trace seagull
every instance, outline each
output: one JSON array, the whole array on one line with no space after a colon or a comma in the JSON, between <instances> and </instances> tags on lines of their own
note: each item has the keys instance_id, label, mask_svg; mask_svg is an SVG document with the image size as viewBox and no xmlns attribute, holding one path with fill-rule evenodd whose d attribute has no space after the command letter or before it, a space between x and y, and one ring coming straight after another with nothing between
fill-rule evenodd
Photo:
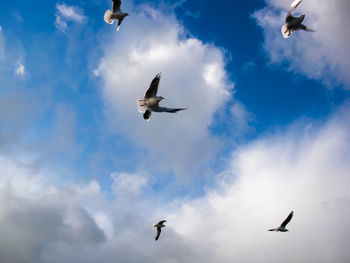
<instances>
[{"instance_id":1,"label":"seagull","mask_svg":"<svg viewBox=\"0 0 350 263\"><path fill-rule=\"evenodd\" d=\"M284 232L290 231L285 228L292 218L294 213L293 210L284 221L279 227L272 229L267 230L269 231Z\"/></svg>"},{"instance_id":2,"label":"seagull","mask_svg":"<svg viewBox=\"0 0 350 263\"><path fill-rule=\"evenodd\" d=\"M166 220L162 220L160 221L156 224L155 224L152 226L157 228L157 232L155 237L155 241L157 241L159 238L161 232L161 228L166 226L163 224L168 221Z\"/></svg>"},{"instance_id":3,"label":"seagull","mask_svg":"<svg viewBox=\"0 0 350 263\"><path fill-rule=\"evenodd\" d=\"M292 16L292 13L302 1L303 0L295 0L291 5L291 7L286 17L286 23L282 26L281 31L284 38L289 38L291 34L295 31L302 30L310 32L315 32L314 30L309 28L302 24L303 20L304 20L305 16L304 14L299 17L296 17Z\"/></svg>"},{"instance_id":4,"label":"seagull","mask_svg":"<svg viewBox=\"0 0 350 263\"><path fill-rule=\"evenodd\" d=\"M160 112L175 113L182 110L186 110L188 108L175 108L159 107L159 102L164 99L163 97L155 95L158 93L157 92L161 76L161 73L158 73L152 81L149 88L148 89L145 94L143 99L139 99L137 100L137 104L139 112L144 113L143 118L148 121L149 121L152 112Z\"/></svg>"},{"instance_id":5,"label":"seagull","mask_svg":"<svg viewBox=\"0 0 350 263\"><path fill-rule=\"evenodd\" d=\"M104 15L104 21L109 24L113 24L114 20L118 20L117 27L117 31L119 31L120 26L124 18L130 14L126 13L123 13L120 9L121 4L121 0L112 0L112 12L111 10L107 10Z\"/></svg>"}]
</instances>

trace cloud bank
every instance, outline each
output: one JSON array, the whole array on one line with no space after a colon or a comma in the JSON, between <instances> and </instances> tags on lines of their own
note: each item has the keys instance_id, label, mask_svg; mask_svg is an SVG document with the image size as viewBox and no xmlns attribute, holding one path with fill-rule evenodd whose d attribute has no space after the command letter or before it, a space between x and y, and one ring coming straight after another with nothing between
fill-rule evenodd
<instances>
[{"instance_id":1,"label":"cloud bank","mask_svg":"<svg viewBox=\"0 0 350 263\"><path fill-rule=\"evenodd\" d=\"M306 14L304 24L316 30L315 33L298 32L294 33L290 39L286 40L281 35L280 29L284 22L292 1L286 0L281 1L275 0L266 0L266 7L258 11L253 14L259 26L263 29L264 39L263 48L267 53L272 63L280 64L284 62L288 62L289 70L305 75L312 79L320 80L330 87L341 86L350 90L350 77L348 73L350 66L350 37L347 33L350 25L350 19L348 15L350 8L350 2L346 0L322 1L313 0L303 1L296 10L294 15Z\"/></svg>"},{"instance_id":2,"label":"cloud bank","mask_svg":"<svg viewBox=\"0 0 350 263\"><path fill-rule=\"evenodd\" d=\"M60 186L51 182L45 171L38 174L8 159L0 158L0 200L2 211L0 218L0 261L5 262L75 262L79 261L90 262L205 262L349 262L350 256L346 245L350 231L345 221L350 215L349 173L350 165L349 109L344 109L324 125L310 123L293 125L285 132L262 138L233 152L226 170L217 175L217 185L206 192L201 198L164 201L149 189L147 177L142 174L115 173L111 175L113 182L109 193L103 191L96 180L86 184L66 184ZM289 233L270 233L267 229L278 226L292 209L296 214L288 226ZM169 220L158 242L154 242L154 230L151 224L161 219Z\"/></svg>"}]
</instances>

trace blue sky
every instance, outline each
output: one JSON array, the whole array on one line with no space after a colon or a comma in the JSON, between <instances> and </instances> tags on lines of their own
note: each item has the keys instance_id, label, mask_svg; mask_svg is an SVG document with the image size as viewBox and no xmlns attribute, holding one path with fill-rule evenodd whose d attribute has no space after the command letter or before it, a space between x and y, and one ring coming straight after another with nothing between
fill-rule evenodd
<instances>
[{"instance_id":1,"label":"blue sky","mask_svg":"<svg viewBox=\"0 0 350 263\"><path fill-rule=\"evenodd\" d=\"M4 208L5 219L0 220L0 226L17 213L28 219L30 208L57 219L65 230L80 235L79 231L91 233L80 238L53 234L33 238L43 249L28 249L24 257L36 262L57 262L72 240L84 249L81 253L65 253L65 263L88 258L92 262L109 255L118 255L128 243L127 238L134 237L129 227L121 237L116 236L124 219L142 225L163 217L170 218L169 239L163 242L168 245L175 240L179 240L174 249L186 254L185 262L203 262L210 259L222 262L241 259L240 253L232 254L223 246L223 254L206 255L195 250L187 250L184 245L198 242L198 249L206 249L211 241L219 247L229 239L218 229L208 243L189 237L220 223L235 232L240 221L225 222L215 218L235 216L221 208L237 204L237 210L260 219L267 224L280 220L294 208L307 213L301 201L308 193L311 180L320 183L309 197L318 214L325 202L337 217L326 222L332 224L349 213L349 195L345 192L350 180L344 171L348 168L348 138L350 83L349 75L349 38L342 33L350 23L345 11L350 9L348 0L335 0L334 5L318 4L316 0L305 0L296 11L307 14L305 23L317 29L315 33L295 32L290 39L283 39L280 33L283 18L290 5L289 1L204 1L123 1L122 10L131 14L124 20L119 32L103 21L103 14L110 6L110 1L25 1L20 3L6 0L0 2L0 170L3 183L0 188L2 202L24 198L19 212L10 206ZM157 72L164 72L158 93L166 98L161 104L191 108L176 114L153 114L150 122L145 122L136 107L136 97L142 96ZM133 258L131 248L122 255L134 262L143 257L148 262L166 261L174 257L170 250L157 259L137 248ZM291 193L300 186L300 199L271 196L281 194L264 184L270 182L278 188L290 183L285 192ZM7 234L16 236L11 228L22 227L30 232L31 222L24 220L10 226ZM15 238L7 243L0 242L0 251L5 251L12 241L25 249L30 245ZM139 226L136 231L140 242L154 230ZM319 260L318 256L301 253L296 262ZM95 244L102 244L96 258L84 252ZM268 195L257 209L253 204L257 194ZM22 255L8 254L2 256L5 261L18 260ZM267 201L279 206L278 200L291 205L274 210ZM188 218L206 218L197 228ZM338 262L345 262L350 256L345 252L338 255ZM330 22L324 18L325 12L340 18ZM323 185L332 185L330 193L324 193ZM265 253L266 262L272 262L272 254ZM332 248L328 255L337 255L338 249ZM304 230L310 216L300 223ZM338 235L335 243L343 241L344 236ZM326 246L326 242L315 246L316 250ZM268 243L276 245L276 241L268 237ZM335 179L328 174L334 167ZM53 224L42 218L44 226ZM115 252L109 248L115 245L119 247ZM156 248L145 245L151 252ZM259 234L255 240L266 238ZM244 244L245 235L239 232ZM247 262L256 262L253 256ZM264 208L269 214L262 216Z\"/></svg>"}]
</instances>

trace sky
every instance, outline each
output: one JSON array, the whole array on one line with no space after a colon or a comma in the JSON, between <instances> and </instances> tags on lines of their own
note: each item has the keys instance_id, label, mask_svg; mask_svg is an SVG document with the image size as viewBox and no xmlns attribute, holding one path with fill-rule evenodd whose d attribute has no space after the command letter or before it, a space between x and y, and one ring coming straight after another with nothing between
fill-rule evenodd
<instances>
[{"instance_id":1,"label":"sky","mask_svg":"<svg viewBox=\"0 0 350 263\"><path fill-rule=\"evenodd\" d=\"M118 33L115 25L106 24L103 19L104 12L112 6L110 0L22 1L0 0L0 262L52 263L61 262L189 262L350 262L348 247L350 224L346 220L350 215L350 77L350 37L346 33L350 25L350 2L346 0L321 1L305 0L297 7L296 15L307 14L304 23L317 32L295 32L288 40L282 37L281 28L292 1L284 0L219 1L195 0L123 0L122 10L130 14L123 22ZM137 110L136 99L143 96L153 78L158 72L163 72L157 95L163 96L162 106L190 108L175 114L154 113L147 123ZM268 228L278 227L292 210L294 215L286 233L267 232ZM154 242L155 230L152 225L162 219L168 220L159 240Z\"/></svg>"}]
</instances>

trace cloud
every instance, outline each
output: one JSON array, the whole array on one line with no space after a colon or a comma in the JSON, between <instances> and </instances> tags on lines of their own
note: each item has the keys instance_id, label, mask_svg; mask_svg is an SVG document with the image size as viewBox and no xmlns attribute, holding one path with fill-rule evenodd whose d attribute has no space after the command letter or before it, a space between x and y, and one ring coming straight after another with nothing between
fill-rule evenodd
<instances>
[{"instance_id":1,"label":"cloud","mask_svg":"<svg viewBox=\"0 0 350 263\"><path fill-rule=\"evenodd\" d=\"M149 194L148 180L143 175L121 173L112 175L113 183L110 191L112 196L103 191L96 180L86 184L54 184L49 171L37 173L8 159L0 158L0 202L2 209L0 220L0 261L5 262L16 262L20 261L53 263L60 262L100 262L104 263L119 262L234 262L349 262L350 255L346 247L350 229L346 220L350 215L349 172L350 166L349 108L344 108L325 124L300 123L290 127L287 131L261 138L233 152L226 170L216 176L217 183L200 198L192 199L162 200L161 196ZM292 209L296 214L288 226L289 233L270 233L267 229L278 226ZM169 220L159 242L155 243L153 239L156 233L151 224L160 219Z\"/></svg>"},{"instance_id":2,"label":"cloud","mask_svg":"<svg viewBox=\"0 0 350 263\"><path fill-rule=\"evenodd\" d=\"M300 129L300 125L293 127L285 134L277 134L261 139L243 147L233 154L230 168L217 177L219 187L210 191L202 198L182 203L180 210L175 210L173 215L166 217L178 234L184 237L190 246L200 253L200 257L191 262L318 262L348 262L350 255L346 248L347 240L350 233L349 224L343 220L350 216L350 195L348 190L350 186L348 172L350 167L349 152L349 120L347 110L324 126L313 128L306 124L304 129ZM265 230L279 226L292 209L296 213L288 227L289 233L272 233Z\"/></svg>"},{"instance_id":3,"label":"cloud","mask_svg":"<svg viewBox=\"0 0 350 263\"><path fill-rule=\"evenodd\" d=\"M87 18L84 14L83 10L77 7L73 6L69 6L64 3L61 4L57 3L56 6L56 10L55 17L56 15L55 25L58 30L65 32L68 26L68 22L73 22L78 24L82 24L86 22Z\"/></svg>"},{"instance_id":4,"label":"cloud","mask_svg":"<svg viewBox=\"0 0 350 263\"><path fill-rule=\"evenodd\" d=\"M147 184L147 179L144 177L134 174L136 175L132 175L125 173L113 173L111 176L114 181L112 187L112 191L117 195L121 194L124 195L129 194L138 195L144 186L145 187Z\"/></svg>"},{"instance_id":5,"label":"cloud","mask_svg":"<svg viewBox=\"0 0 350 263\"><path fill-rule=\"evenodd\" d=\"M166 14L143 5L138 12L133 15L133 19L125 20L122 30L109 39L105 38L109 43L105 49L105 53L98 68L93 73L102 78L104 85L102 90L106 109L106 117L114 132L130 140L138 146L146 149L148 153L144 161L151 169L161 169L167 171L173 171L178 175L189 177L200 168L208 164L218 149L220 144L217 138L213 137L208 129L213 122L215 113L223 108L232 95L233 84L228 78L225 68L224 52L213 45L206 44L195 38L185 36L183 28L172 14ZM141 114L137 112L136 99L143 96L151 81L158 72L163 72L158 94L166 98L160 104L171 107L188 107L189 110L173 114L161 114L153 113L150 122L145 122Z\"/></svg>"},{"instance_id":6,"label":"cloud","mask_svg":"<svg viewBox=\"0 0 350 263\"><path fill-rule=\"evenodd\" d=\"M16 74L21 76L24 75L25 71L25 68L23 64L19 62L16 67L15 72Z\"/></svg>"},{"instance_id":7,"label":"cloud","mask_svg":"<svg viewBox=\"0 0 350 263\"><path fill-rule=\"evenodd\" d=\"M289 70L305 75L312 79L320 80L330 87L341 85L348 90L350 87L350 77L348 73L350 66L350 37L346 33L350 25L350 19L347 12L350 8L350 2L346 0L323 1L311 0L302 2L295 11L295 15L302 14L306 14L304 24L316 30L316 33L297 32L288 40L284 39L281 35L280 29L285 20L285 16L289 9L291 1L287 0L280 1L272 0L266 0L266 7L258 11L253 14L259 26L263 29L264 37L264 41L263 48L267 53L272 63L280 64L284 62L288 62Z\"/></svg>"}]
</instances>

